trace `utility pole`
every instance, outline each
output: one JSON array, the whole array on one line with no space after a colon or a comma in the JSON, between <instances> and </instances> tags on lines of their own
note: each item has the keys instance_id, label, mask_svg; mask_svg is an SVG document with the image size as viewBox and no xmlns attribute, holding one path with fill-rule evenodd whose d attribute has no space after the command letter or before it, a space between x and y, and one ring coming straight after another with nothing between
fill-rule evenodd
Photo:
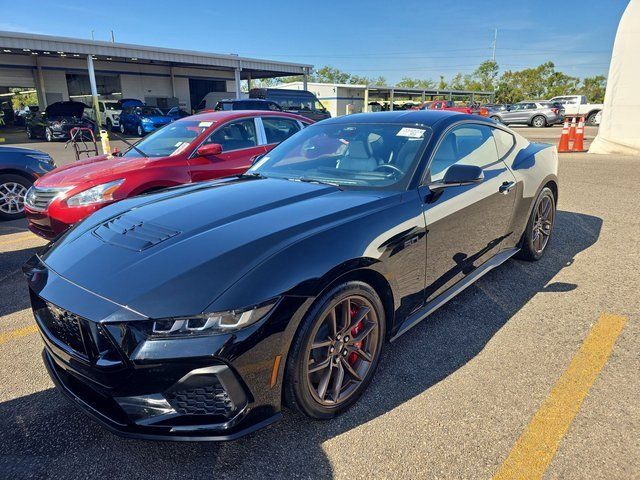
<instances>
[{"instance_id":1,"label":"utility pole","mask_svg":"<svg viewBox=\"0 0 640 480\"><path fill-rule=\"evenodd\" d=\"M497 42L498 30L499 29L495 28L494 33L494 37L492 49L493 51L492 55L492 59L495 63L496 59L496 54Z\"/></svg>"},{"instance_id":2,"label":"utility pole","mask_svg":"<svg viewBox=\"0 0 640 480\"><path fill-rule=\"evenodd\" d=\"M111 37L111 42L114 43L115 43L115 39L114 32L113 30L110 31Z\"/></svg>"}]
</instances>

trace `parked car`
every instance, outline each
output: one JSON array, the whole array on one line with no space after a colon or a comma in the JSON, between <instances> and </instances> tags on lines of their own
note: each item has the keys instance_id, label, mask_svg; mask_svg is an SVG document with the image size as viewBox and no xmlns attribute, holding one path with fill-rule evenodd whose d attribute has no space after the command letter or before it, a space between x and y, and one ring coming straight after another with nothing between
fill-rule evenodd
<instances>
[{"instance_id":1,"label":"parked car","mask_svg":"<svg viewBox=\"0 0 640 480\"><path fill-rule=\"evenodd\" d=\"M539 128L550 126L557 123L561 123L564 119L564 110L546 101L524 101L511 105L505 110L501 111L493 110L489 112L489 117L494 120L506 125L517 124L527 125Z\"/></svg>"},{"instance_id":2,"label":"parked car","mask_svg":"<svg viewBox=\"0 0 640 480\"><path fill-rule=\"evenodd\" d=\"M211 182L180 187L110 205L87 219L25 266L34 314L45 344L44 361L57 388L78 406L110 429L130 437L181 440L232 440L279 420L283 404L316 419L329 419L351 408L371 382L386 342L406 333L427 334L411 328L477 280L515 255L526 260L539 260L548 248L554 225L558 187L558 157L554 146L531 143L506 127L484 118L445 111L403 111L349 115L320 122L301 131L258 160L246 174ZM526 270L522 263L500 266Z\"/></svg>"},{"instance_id":3,"label":"parked car","mask_svg":"<svg viewBox=\"0 0 640 480\"><path fill-rule=\"evenodd\" d=\"M81 102L70 101L54 102L46 108L44 112L38 112L30 116L26 120L26 131L28 138L44 138L49 142L57 140L66 140L70 139L70 130L75 127L88 128L97 131L95 123L88 118L84 116L85 104Z\"/></svg>"},{"instance_id":4,"label":"parked car","mask_svg":"<svg viewBox=\"0 0 640 480\"><path fill-rule=\"evenodd\" d=\"M120 115L120 131L123 135L132 131L141 137L166 125L174 120L171 116L165 115L158 107L142 106L124 106Z\"/></svg>"},{"instance_id":5,"label":"parked car","mask_svg":"<svg viewBox=\"0 0 640 480\"><path fill-rule=\"evenodd\" d=\"M489 112L494 111L504 111L508 109L510 105L508 104L498 104L489 103L487 104L481 105L489 111Z\"/></svg>"},{"instance_id":6,"label":"parked car","mask_svg":"<svg viewBox=\"0 0 640 480\"><path fill-rule=\"evenodd\" d=\"M122 105L120 101L116 100L98 100L98 106L102 123L106 128L109 131L119 128L119 119L122 109ZM90 107L91 108L87 108L86 115L88 117L94 122L96 122L96 118L94 109Z\"/></svg>"},{"instance_id":7,"label":"parked car","mask_svg":"<svg viewBox=\"0 0 640 480\"><path fill-rule=\"evenodd\" d=\"M184 118L191 115L191 114L184 110L179 107L175 106L177 107L163 108L160 109L165 115L170 117L174 120Z\"/></svg>"},{"instance_id":8,"label":"parked car","mask_svg":"<svg viewBox=\"0 0 640 480\"><path fill-rule=\"evenodd\" d=\"M33 115L39 111L39 105L28 105L30 106L25 106L21 109L16 111L14 115L14 126L26 126L26 122L29 117Z\"/></svg>"},{"instance_id":9,"label":"parked car","mask_svg":"<svg viewBox=\"0 0 640 480\"><path fill-rule=\"evenodd\" d=\"M269 100L277 104L285 111L303 116L317 122L331 117L330 113L322 104L313 93L305 90L296 90L272 88L256 88L250 90L249 95L250 98L264 99Z\"/></svg>"},{"instance_id":10,"label":"parked car","mask_svg":"<svg viewBox=\"0 0 640 480\"><path fill-rule=\"evenodd\" d=\"M272 101L263 99L223 99L216 104L215 111L240 110L259 110L282 111L282 108L276 103Z\"/></svg>"},{"instance_id":11,"label":"parked car","mask_svg":"<svg viewBox=\"0 0 640 480\"><path fill-rule=\"evenodd\" d=\"M24 201L26 193L36 179L44 175L55 168L54 161L47 153L33 149L9 146L0 146L0 220L13 220L24 216Z\"/></svg>"},{"instance_id":12,"label":"parked car","mask_svg":"<svg viewBox=\"0 0 640 480\"><path fill-rule=\"evenodd\" d=\"M457 106L454 101L446 100L437 100L435 101L426 102L419 108L422 110L444 110L457 111L462 113L471 114L474 112L470 107L466 106Z\"/></svg>"},{"instance_id":13,"label":"parked car","mask_svg":"<svg viewBox=\"0 0 640 480\"><path fill-rule=\"evenodd\" d=\"M587 102L587 97L583 95L569 95L565 96L559 96L551 98L548 102L556 102L562 105L566 115L584 115L588 125L599 125L599 118L598 114L603 110L603 104L593 104Z\"/></svg>"},{"instance_id":14,"label":"parked car","mask_svg":"<svg viewBox=\"0 0 640 480\"><path fill-rule=\"evenodd\" d=\"M109 204L135 195L186 183L196 182L243 173L251 164L252 158L269 150L310 123L306 118L282 112L234 112L199 113L176 121L153 133L120 156L109 159L104 155L66 165L37 180L26 196L26 211L31 231L47 239L53 239L93 212Z\"/></svg>"}]
</instances>

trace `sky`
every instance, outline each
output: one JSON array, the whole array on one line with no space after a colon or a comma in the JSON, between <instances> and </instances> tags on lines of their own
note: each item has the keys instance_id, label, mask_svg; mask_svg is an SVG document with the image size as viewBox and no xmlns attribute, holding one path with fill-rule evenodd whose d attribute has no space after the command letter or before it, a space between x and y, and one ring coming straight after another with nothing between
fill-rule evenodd
<instances>
[{"instance_id":1,"label":"sky","mask_svg":"<svg viewBox=\"0 0 640 480\"><path fill-rule=\"evenodd\" d=\"M383 76L392 84L405 77L438 79L441 74L448 78L458 72L469 73L482 61L491 58L494 29L498 29L496 59L502 71L536 66L548 60L554 61L558 70L579 77L607 74L617 24L629 0L437 0L351 1L325 0L313 2L272 0L266 1L243 0L238 1L191 0L187 2L112 0L100 3L59 0L54 2L19 0L20 8L9 8L16 0L0 0L0 30L6 30L82 38L109 40L112 29L118 42L220 53L233 53L243 56L311 64L317 66L330 65L355 74L371 77Z\"/></svg>"}]
</instances>

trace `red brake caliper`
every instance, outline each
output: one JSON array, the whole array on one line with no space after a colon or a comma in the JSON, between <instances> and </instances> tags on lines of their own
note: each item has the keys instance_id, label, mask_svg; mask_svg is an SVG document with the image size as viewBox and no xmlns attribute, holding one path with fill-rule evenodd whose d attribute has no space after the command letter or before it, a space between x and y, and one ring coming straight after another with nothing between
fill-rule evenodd
<instances>
[{"instance_id":1,"label":"red brake caliper","mask_svg":"<svg viewBox=\"0 0 640 480\"><path fill-rule=\"evenodd\" d=\"M363 322L362 320L351 329L351 334L354 339L363 328ZM359 356L355 352L351 352L347 359L348 363L353 366L356 362ZM353 318L357 315L359 309L351 308L350 313L350 317ZM361 349L363 341L354 344Z\"/></svg>"}]
</instances>

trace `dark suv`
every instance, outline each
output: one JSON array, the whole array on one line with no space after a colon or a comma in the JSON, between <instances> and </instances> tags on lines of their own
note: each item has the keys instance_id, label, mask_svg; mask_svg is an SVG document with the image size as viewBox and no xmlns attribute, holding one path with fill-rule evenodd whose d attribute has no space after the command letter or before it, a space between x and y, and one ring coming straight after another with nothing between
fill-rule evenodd
<instances>
[{"instance_id":1,"label":"dark suv","mask_svg":"<svg viewBox=\"0 0 640 480\"><path fill-rule=\"evenodd\" d=\"M282 108L276 103L272 101L261 99L223 99L216 104L215 111L242 110L259 110L282 111Z\"/></svg>"}]
</instances>

